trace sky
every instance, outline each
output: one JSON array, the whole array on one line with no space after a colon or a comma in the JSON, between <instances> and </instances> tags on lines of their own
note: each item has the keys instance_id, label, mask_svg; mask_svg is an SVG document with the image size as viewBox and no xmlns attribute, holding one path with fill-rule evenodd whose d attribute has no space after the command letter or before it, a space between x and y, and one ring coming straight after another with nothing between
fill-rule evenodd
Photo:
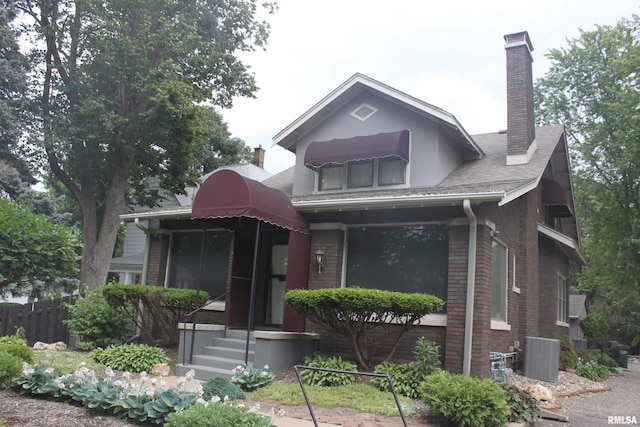
<instances>
[{"instance_id":1,"label":"sky","mask_svg":"<svg viewBox=\"0 0 640 427\"><path fill-rule=\"evenodd\" d=\"M273 15L265 16L272 28L266 49L238 55L255 75L259 89L255 98L236 98L232 108L221 112L232 134L252 147L262 146L265 150L265 169L274 174L294 165L295 155L272 143L273 137L354 74L361 73L453 114L470 135L506 129L506 79L504 35L527 30L533 45L533 79L544 76L551 64L545 56L550 50L568 46L567 39L579 38L580 30L589 31L605 25L613 26L621 19L640 13L640 0L531 0L527 1L499 0L476 1L382 0L278 0L279 10Z\"/></svg>"}]
</instances>

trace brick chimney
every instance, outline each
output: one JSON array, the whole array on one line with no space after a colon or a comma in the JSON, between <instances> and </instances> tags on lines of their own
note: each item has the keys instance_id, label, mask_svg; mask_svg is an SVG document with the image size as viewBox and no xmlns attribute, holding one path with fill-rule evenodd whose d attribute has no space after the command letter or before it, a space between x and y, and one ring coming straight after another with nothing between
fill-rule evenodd
<instances>
[{"instance_id":1,"label":"brick chimney","mask_svg":"<svg viewBox=\"0 0 640 427\"><path fill-rule=\"evenodd\" d=\"M533 87L532 68L533 57L531 53L533 49L528 33L526 31L503 36L506 42L505 48L506 52L507 80L507 165L527 164L536 149L535 134Z\"/></svg>"},{"instance_id":2,"label":"brick chimney","mask_svg":"<svg viewBox=\"0 0 640 427\"><path fill-rule=\"evenodd\" d=\"M265 151L260 144L259 146L254 149L254 157L253 164L261 168L264 168L264 161Z\"/></svg>"}]
</instances>

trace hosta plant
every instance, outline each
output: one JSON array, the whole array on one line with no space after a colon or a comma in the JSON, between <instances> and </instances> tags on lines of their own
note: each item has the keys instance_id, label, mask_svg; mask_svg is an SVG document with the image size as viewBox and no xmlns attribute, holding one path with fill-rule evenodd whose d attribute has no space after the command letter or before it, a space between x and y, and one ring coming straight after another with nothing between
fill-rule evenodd
<instances>
[{"instance_id":1,"label":"hosta plant","mask_svg":"<svg viewBox=\"0 0 640 427\"><path fill-rule=\"evenodd\" d=\"M133 372L150 372L154 365L162 363L170 363L171 359L168 357L163 349L143 344L126 344L118 346L111 346L104 349L95 349L89 354L95 361L103 364L115 370Z\"/></svg>"},{"instance_id":2,"label":"hosta plant","mask_svg":"<svg viewBox=\"0 0 640 427\"><path fill-rule=\"evenodd\" d=\"M273 373L268 372L269 366L265 365L263 369L256 368L252 365L247 365L245 366L238 366L232 370L233 375L231 379L232 382L239 385L243 390L252 391L264 386L270 384L275 376Z\"/></svg>"},{"instance_id":3,"label":"hosta plant","mask_svg":"<svg viewBox=\"0 0 640 427\"><path fill-rule=\"evenodd\" d=\"M303 369L300 373L301 377L306 384L314 386L323 386L328 387L346 385L352 384L355 379L355 375L351 374L337 372L307 369ZM343 360L341 356L316 354L311 357L305 357L304 364L310 367L334 370L349 371L357 371L357 365L351 361Z\"/></svg>"}]
</instances>

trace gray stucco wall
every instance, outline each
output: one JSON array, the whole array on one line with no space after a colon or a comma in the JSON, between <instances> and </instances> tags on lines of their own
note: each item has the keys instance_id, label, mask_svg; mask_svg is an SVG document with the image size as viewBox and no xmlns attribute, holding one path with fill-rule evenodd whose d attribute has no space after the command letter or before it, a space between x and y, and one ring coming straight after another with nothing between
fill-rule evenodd
<instances>
[{"instance_id":1,"label":"gray stucco wall","mask_svg":"<svg viewBox=\"0 0 640 427\"><path fill-rule=\"evenodd\" d=\"M369 93L363 93L340 108L320 125L301 138L296 145L295 179L293 186L293 195L304 195L313 193L315 186L315 172L304 166L304 155L309 144L313 142L362 136L407 129L411 131L410 162L408 169L408 186L419 188L438 184L462 162L463 156L460 148L453 143L448 135L433 121L409 110L385 98ZM364 121L352 116L351 113L364 103L379 109L376 113Z\"/></svg>"}]
</instances>

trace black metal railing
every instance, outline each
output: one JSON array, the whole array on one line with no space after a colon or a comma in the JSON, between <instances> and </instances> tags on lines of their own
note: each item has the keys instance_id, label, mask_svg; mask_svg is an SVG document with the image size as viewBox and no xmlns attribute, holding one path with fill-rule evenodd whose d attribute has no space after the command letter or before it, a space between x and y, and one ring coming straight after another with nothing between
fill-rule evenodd
<instances>
[{"instance_id":1,"label":"black metal railing","mask_svg":"<svg viewBox=\"0 0 640 427\"><path fill-rule=\"evenodd\" d=\"M226 298L227 292L211 300L208 300L204 303L196 308L192 311L188 313L183 316L183 323L184 327L182 332L183 334L183 349L182 359L184 364L188 364L185 362L186 340L186 324L188 319L191 318L192 327L191 331L190 352L189 357L189 361L188 365L191 365L193 362L193 356L195 339L196 323L196 317L197 313L201 311L205 307L210 304L218 301L224 298Z\"/></svg>"},{"instance_id":2,"label":"black metal railing","mask_svg":"<svg viewBox=\"0 0 640 427\"><path fill-rule=\"evenodd\" d=\"M392 377L390 374L379 374L367 372L351 371L338 370L313 367L301 365L295 365L294 368L298 381L300 385L308 408L315 427L318 427L318 422L316 418L299 372L299 369L303 369L320 371L347 374L387 378L390 388L390 390L393 395L401 418L403 423L404 427L408 427L401 405L396 392L393 386Z\"/></svg>"}]
</instances>

